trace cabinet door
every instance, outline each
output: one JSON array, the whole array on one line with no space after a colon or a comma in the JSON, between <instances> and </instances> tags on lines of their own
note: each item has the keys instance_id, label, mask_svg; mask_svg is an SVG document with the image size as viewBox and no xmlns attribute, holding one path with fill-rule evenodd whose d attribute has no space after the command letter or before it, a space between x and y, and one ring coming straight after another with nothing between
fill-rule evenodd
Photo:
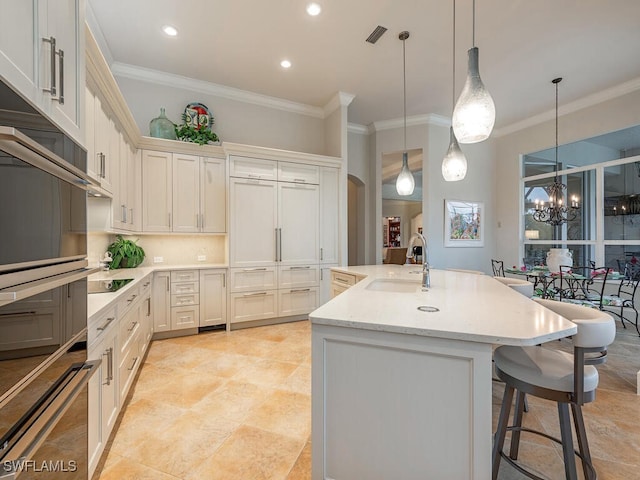
<instances>
[{"instance_id":1,"label":"cabinet door","mask_svg":"<svg viewBox=\"0 0 640 480\"><path fill-rule=\"evenodd\" d=\"M110 148L111 148L110 140L112 124L105 106L102 103L100 96L95 96L94 109L95 133L94 139L95 143L95 151L94 149L95 160L98 170L101 186L106 190L111 193L113 192L112 177L112 170L111 165L112 161Z\"/></svg>"},{"instance_id":2,"label":"cabinet door","mask_svg":"<svg viewBox=\"0 0 640 480\"><path fill-rule=\"evenodd\" d=\"M54 81L56 85L56 95L48 94L44 96L45 101L49 99L49 105L44 104L46 110L57 124L76 138L82 139L80 135L80 108L83 104L84 98L84 12L80 0L43 0L38 3L41 7L39 14L40 29L39 38L55 38L55 53L52 57L52 44L48 42L40 42L41 51L39 67L41 74L41 88L45 89L50 88ZM55 65L55 72L52 71L52 59Z\"/></svg>"},{"instance_id":3,"label":"cabinet door","mask_svg":"<svg viewBox=\"0 0 640 480\"><path fill-rule=\"evenodd\" d=\"M320 276L319 299L319 305L322 305L328 301L332 298L331 289L331 268L338 265L327 266L323 265L320 268Z\"/></svg>"},{"instance_id":4,"label":"cabinet door","mask_svg":"<svg viewBox=\"0 0 640 480\"><path fill-rule=\"evenodd\" d=\"M320 207L319 211L320 219L319 223L320 231L320 263L325 264L334 264L339 263L339 170L336 168L322 167L320 173Z\"/></svg>"},{"instance_id":5,"label":"cabinet door","mask_svg":"<svg viewBox=\"0 0 640 480\"><path fill-rule=\"evenodd\" d=\"M128 229L136 232L141 231L142 223L142 212L141 205L142 201L141 184L142 180L141 153L126 142L126 148L128 165L127 170L126 186L127 192L127 215Z\"/></svg>"},{"instance_id":6,"label":"cabinet door","mask_svg":"<svg viewBox=\"0 0 640 480\"><path fill-rule=\"evenodd\" d=\"M200 201L199 158L198 156L180 154L173 154L173 217L172 230L175 232L190 233L199 231L200 223L200 213L199 209Z\"/></svg>"},{"instance_id":7,"label":"cabinet door","mask_svg":"<svg viewBox=\"0 0 640 480\"><path fill-rule=\"evenodd\" d=\"M95 97L90 89L86 86L85 91L85 144L87 151L87 174L96 181L100 182L100 166L95 155L95 131L96 127L95 123Z\"/></svg>"},{"instance_id":8,"label":"cabinet door","mask_svg":"<svg viewBox=\"0 0 640 480\"><path fill-rule=\"evenodd\" d=\"M199 305L191 305L193 306L175 307L171 307L171 330L176 330L192 328L197 328L199 325Z\"/></svg>"},{"instance_id":9,"label":"cabinet door","mask_svg":"<svg viewBox=\"0 0 640 480\"><path fill-rule=\"evenodd\" d=\"M142 227L142 231L163 232L170 232L172 223L172 154L164 152L142 151L142 158Z\"/></svg>"},{"instance_id":10,"label":"cabinet door","mask_svg":"<svg viewBox=\"0 0 640 480\"><path fill-rule=\"evenodd\" d=\"M158 272L154 274L154 279L152 287L153 307L153 324L154 332L162 332L170 330L171 315L170 306L170 272Z\"/></svg>"},{"instance_id":11,"label":"cabinet door","mask_svg":"<svg viewBox=\"0 0 640 480\"><path fill-rule=\"evenodd\" d=\"M277 162L272 160L259 159L248 157L243 157L231 155L230 158L230 176L234 177L255 179L264 180L277 180Z\"/></svg>"},{"instance_id":12,"label":"cabinet door","mask_svg":"<svg viewBox=\"0 0 640 480\"><path fill-rule=\"evenodd\" d=\"M278 260L285 265L319 264L319 185L309 185L290 183L278 183L278 219L279 227Z\"/></svg>"},{"instance_id":13,"label":"cabinet door","mask_svg":"<svg viewBox=\"0 0 640 480\"><path fill-rule=\"evenodd\" d=\"M201 217L200 226L200 231L208 233L226 233L226 163L225 159L211 158L201 158L200 176L201 198L200 213Z\"/></svg>"},{"instance_id":14,"label":"cabinet door","mask_svg":"<svg viewBox=\"0 0 640 480\"><path fill-rule=\"evenodd\" d=\"M231 178L230 183L230 216L229 220L230 230L230 264L234 267L275 265L276 258L277 196L277 182Z\"/></svg>"},{"instance_id":15,"label":"cabinet door","mask_svg":"<svg viewBox=\"0 0 640 480\"><path fill-rule=\"evenodd\" d=\"M0 17L0 70L4 79L25 97L34 101L41 96L38 86L34 59L39 46L34 41L41 41L38 37L36 21L38 17L34 9L35 2L22 0L2 0L0 4L2 13Z\"/></svg>"},{"instance_id":16,"label":"cabinet door","mask_svg":"<svg viewBox=\"0 0 640 480\"><path fill-rule=\"evenodd\" d=\"M287 182L317 184L319 183L319 166L288 162L278 162L278 181Z\"/></svg>"},{"instance_id":17,"label":"cabinet door","mask_svg":"<svg viewBox=\"0 0 640 480\"><path fill-rule=\"evenodd\" d=\"M318 306L318 287L308 287L304 288L284 289L278 291L278 303L279 311L278 316L282 317L296 315L305 315L315 310Z\"/></svg>"},{"instance_id":18,"label":"cabinet door","mask_svg":"<svg viewBox=\"0 0 640 480\"><path fill-rule=\"evenodd\" d=\"M114 129L111 140L110 147L112 154L112 165L113 169L112 173L116 175L113 187L112 208L112 225L114 229L129 230L128 219L128 194L127 183L129 163L127 160L128 154L128 149L122 133ZM117 150L117 155L113 154Z\"/></svg>"},{"instance_id":19,"label":"cabinet door","mask_svg":"<svg viewBox=\"0 0 640 480\"><path fill-rule=\"evenodd\" d=\"M226 324L226 271L222 270L200 270L200 312L199 325L202 327L206 326Z\"/></svg>"}]
</instances>

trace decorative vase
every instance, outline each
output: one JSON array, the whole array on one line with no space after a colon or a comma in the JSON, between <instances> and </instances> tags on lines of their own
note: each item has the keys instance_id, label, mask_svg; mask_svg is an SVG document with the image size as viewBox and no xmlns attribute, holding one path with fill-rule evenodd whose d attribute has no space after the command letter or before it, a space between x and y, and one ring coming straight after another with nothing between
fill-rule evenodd
<instances>
[{"instance_id":1,"label":"decorative vase","mask_svg":"<svg viewBox=\"0 0 640 480\"><path fill-rule=\"evenodd\" d=\"M174 124L166 116L164 107L161 107L159 117L152 119L150 123L150 135L151 137L168 139L173 140L177 140Z\"/></svg>"},{"instance_id":2,"label":"decorative vase","mask_svg":"<svg viewBox=\"0 0 640 480\"><path fill-rule=\"evenodd\" d=\"M547 252L547 257L546 262L549 272L560 272L560 265L567 266L572 266L573 264L572 253L566 248L551 248L549 252Z\"/></svg>"}]
</instances>

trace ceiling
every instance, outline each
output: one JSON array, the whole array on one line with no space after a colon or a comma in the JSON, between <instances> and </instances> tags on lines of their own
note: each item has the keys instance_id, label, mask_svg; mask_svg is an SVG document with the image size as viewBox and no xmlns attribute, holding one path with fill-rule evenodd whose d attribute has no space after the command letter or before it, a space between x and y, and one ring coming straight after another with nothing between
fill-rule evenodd
<instances>
[{"instance_id":1,"label":"ceiling","mask_svg":"<svg viewBox=\"0 0 640 480\"><path fill-rule=\"evenodd\" d=\"M306 0L191 0L183 3L172 0L88 0L90 22L96 22L109 50L104 54L111 61L162 71L322 108L339 91L355 94L348 116L349 122L364 125L381 120L402 118L402 44L397 35L407 29L411 36L406 42L407 115L435 114L450 117L452 106L452 0L317 0L323 11L317 18L306 15ZM640 79L638 48L640 44L640 0L477 0L475 42L480 51L480 73L494 99L497 112L496 129L554 109L554 89L550 81L557 76L565 77L560 87L560 105ZM459 94L466 74L466 52L472 45L472 0L456 0L456 90ZM375 45L364 41L378 24L389 29ZM167 23L176 27L180 34L175 38L166 37L159 28ZM294 65L286 71L278 64L286 57Z\"/></svg>"}]
</instances>

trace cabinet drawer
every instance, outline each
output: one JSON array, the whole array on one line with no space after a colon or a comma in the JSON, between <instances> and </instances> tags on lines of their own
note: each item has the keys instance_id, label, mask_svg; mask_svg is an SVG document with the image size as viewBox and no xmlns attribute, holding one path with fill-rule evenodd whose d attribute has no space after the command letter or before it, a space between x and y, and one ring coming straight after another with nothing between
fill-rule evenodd
<instances>
[{"instance_id":1,"label":"cabinet drawer","mask_svg":"<svg viewBox=\"0 0 640 480\"><path fill-rule=\"evenodd\" d=\"M278 162L278 181L300 183L319 184L319 166L285 162Z\"/></svg>"},{"instance_id":2,"label":"cabinet drawer","mask_svg":"<svg viewBox=\"0 0 640 480\"><path fill-rule=\"evenodd\" d=\"M230 295L230 299L231 305L230 310L231 318L230 322L233 323L273 318L278 316L277 303L277 290L241 293L234 293Z\"/></svg>"},{"instance_id":3,"label":"cabinet drawer","mask_svg":"<svg viewBox=\"0 0 640 480\"><path fill-rule=\"evenodd\" d=\"M149 275L146 277L141 281L139 289L140 297L143 298L150 292L152 283L152 279L153 275Z\"/></svg>"},{"instance_id":4,"label":"cabinet drawer","mask_svg":"<svg viewBox=\"0 0 640 480\"><path fill-rule=\"evenodd\" d=\"M257 267L253 268L235 268L230 270L230 292L246 292L260 290L271 290L277 288L277 278L276 267Z\"/></svg>"},{"instance_id":5,"label":"cabinet drawer","mask_svg":"<svg viewBox=\"0 0 640 480\"><path fill-rule=\"evenodd\" d=\"M130 309L136 302L139 297L139 286L135 286L127 291L117 305L117 313L119 318L122 318Z\"/></svg>"},{"instance_id":6,"label":"cabinet drawer","mask_svg":"<svg viewBox=\"0 0 640 480\"><path fill-rule=\"evenodd\" d=\"M267 180L276 180L277 176L277 162L269 160L246 157L242 157L231 155L230 158L230 176L233 177L249 178Z\"/></svg>"},{"instance_id":7,"label":"cabinet drawer","mask_svg":"<svg viewBox=\"0 0 640 480\"><path fill-rule=\"evenodd\" d=\"M138 335L135 335L132 342L130 344L131 348L128 348L121 356L121 361L118 370L118 380L120 387L120 403L122 404L127 394L132 382L135 377L135 373L138 369L141 357L138 348L139 346Z\"/></svg>"},{"instance_id":8,"label":"cabinet drawer","mask_svg":"<svg viewBox=\"0 0 640 480\"><path fill-rule=\"evenodd\" d=\"M318 287L310 287L308 288L299 288L278 290L279 296L278 302L279 308L279 316L303 315L309 313L317 308L319 299L319 292Z\"/></svg>"},{"instance_id":9,"label":"cabinet drawer","mask_svg":"<svg viewBox=\"0 0 640 480\"><path fill-rule=\"evenodd\" d=\"M132 311L132 313L124 317L119 320L119 334L118 339L120 347L120 351L123 352L127 350L132 344L132 340L138 332L140 328L139 317L136 311Z\"/></svg>"},{"instance_id":10,"label":"cabinet drawer","mask_svg":"<svg viewBox=\"0 0 640 480\"><path fill-rule=\"evenodd\" d=\"M357 284L357 279L355 275L345 273L341 272L337 272L333 271L331 275L332 275L332 283L343 284L341 285L351 286Z\"/></svg>"},{"instance_id":11,"label":"cabinet drawer","mask_svg":"<svg viewBox=\"0 0 640 480\"><path fill-rule=\"evenodd\" d=\"M319 269L317 265L309 266L310 265L302 266L280 266L278 273L278 288L284 289L300 287L314 287L319 285Z\"/></svg>"},{"instance_id":12,"label":"cabinet drawer","mask_svg":"<svg viewBox=\"0 0 640 480\"><path fill-rule=\"evenodd\" d=\"M102 338L103 334L113 325L116 319L116 308L112 307L97 318L92 320L88 328L88 332L87 341L88 345L92 345L96 341Z\"/></svg>"},{"instance_id":13,"label":"cabinet drawer","mask_svg":"<svg viewBox=\"0 0 640 480\"><path fill-rule=\"evenodd\" d=\"M197 306L173 307L171 309L171 330L176 330L190 328L195 328L199 326L199 307Z\"/></svg>"},{"instance_id":14,"label":"cabinet drawer","mask_svg":"<svg viewBox=\"0 0 640 480\"><path fill-rule=\"evenodd\" d=\"M198 281L199 277L199 270L180 270L176 271L171 271L171 283L178 282L189 282Z\"/></svg>"},{"instance_id":15,"label":"cabinet drawer","mask_svg":"<svg viewBox=\"0 0 640 480\"><path fill-rule=\"evenodd\" d=\"M171 295L171 306L176 307L194 305L199 305L199 294L195 294L181 294Z\"/></svg>"},{"instance_id":16,"label":"cabinet drawer","mask_svg":"<svg viewBox=\"0 0 640 480\"><path fill-rule=\"evenodd\" d=\"M189 282L171 283L171 294L174 295L193 294L199 292L199 280L194 282Z\"/></svg>"}]
</instances>

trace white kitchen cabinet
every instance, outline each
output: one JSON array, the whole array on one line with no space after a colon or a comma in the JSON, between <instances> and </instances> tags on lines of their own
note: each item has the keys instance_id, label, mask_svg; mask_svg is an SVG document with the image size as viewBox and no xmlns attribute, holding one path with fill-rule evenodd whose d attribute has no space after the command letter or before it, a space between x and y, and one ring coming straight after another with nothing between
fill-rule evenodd
<instances>
[{"instance_id":1,"label":"white kitchen cabinet","mask_svg":"<svg viewBox=\"0 0 640 480\"><path fill-rule=\"evenodd\" d=\"M238 323L273 318L278 316L278 297L277 290L262 290L260 291L237 293L233 293L229 295L230 304L230 323Z\"/></svg>"},{"instance_id":2,"label":"white kitchen cabinet","mask_svg":"<svg viewBox=\"0 0 640 480\"><path fill-rule=\"evenodd\" d=\"M200 279L200 306L199 327L205 327L226 324L227 319L226 304L227 293L226 284L226 270L220 269L208 269L199 271Z\"/></svg>"},{"instance_id":3,"label":"white kitchen cabinet","mask_svg":"<svg viewBox=\"0 0 640 480\"><path fill-rule=\"evenodd\" d=\"M256 180L240 178L230 178L229 190L230 212L229 216L230 244L230 266L235 267L275 266L278 253L276 249L277 245L276 238L278 234L277 229L278 225L277 220L278 207L277 200L277 183L272 181Z\"/></svg>"},{"instance_id":4,"label":"white kitchen cabinet","mask_svg":"<svg viewBox=\"0 0 640 480\"><path fill-rule=\"evenodd\" d=\"M139 350L141 357L145 357L144 356L152 338L154 330L152 294L153 290L153 276L150 275L144 279L140 289L141 304L139 313L140 325Z\"/></svg>"},{"instance_id":5,"label":"white kitchen cabinet","mask_svg":"<svg viewBox=\"0 0 640 480\"><path fill-rule=\"evenodd\" d=\"M94 95L94 148L92 158L88 160L88 164L92 166L93 175L99 182L102 188L108 192L113 194L113 184L116 177L114 175L114 162L118 152L111 152L112 145L111 138L114 125L111 119L106 105L98 95Z\"/></svg>"},{"instance_id":6,"label":"white kitchen cabinet","mask_svg":"<svg viewBox=\"0 0 640 480\"><path fill-rule=\"evenodd\" d=\"M332 267L336 267L339 265L320 265L319 294L319 306L322 305L331 299L335 295L332 295L331 270Z\"/></svg>"},{"instance_id":7,"label":"white kitchen cabinet","mask_svg":"<svg viewBox=\"0 0 640 480\"><path fill-rule=\"evenodd\" d=\"M200 227L200 231L206 233L222 233L227 231L226 222L227 203L226 199L227 195L226 182L226 159L206 157L201 157L200 162L200 212L201 218Z\"/></svg>"},{"instance_id":8,"label":"white kitchen cabinet","mask_svg":"<svg viewBox=\"0 0 640 480\"><path fill-rule=\"evenodd\" d=\"M313 184L318 184L320 179L318 166L299 163L285 162L279 161L277 169L277 180L280 182L304 183Z\"/></svg>"},{"instance_id":9,"label":"white kitchen cabinet","mask_svg":"<svg viewBox=\"0 0 640 480\"><path fill-rule=\"evenodd\" d=\"M143 209L142 220L142 230L146 232L171 232L172 225L172 153L144 150L142 154L142 205Z\"/></svg>"},{"instance_id":10,"label":"white kitchen cabinet","mask_svg":"<svg viewBox=\"0 0 640 480\"><path fill-rule=\"evenodd\" d=\"M173 214L173 220L172 231L185 233L198 232L200 228L200 160L198 156L181 154L172 154L172 161Z\"/></svg>"},{"instance_id":11,"label":"white kitchen cabinet","mask_svg":"<svg viewBox=\"0 0 640 480\"><path fill-rule=\"evenodd\" d=\"M320 259L320 264L336 264L340 262L339 251L339 169L330 167L320 167L319 225Z\"/></svg>"},{"instance_id":12,"label":"white kitchen cabinet","mask_svg":"<svg viewBox=\"0 0 640 480\"><path fill-rule=\"evenodd\" d=\"M318 307L319 297L319 292L318 287L305 287L301 288L282 289L278 290L278 316L282 317L307 314L314 310Z\"/></svg>"},{"instance_id":13,"label":"white kitchen cabinet","mask_svg":"<svg viewBox=\"0 0 640 480\"><path fill-rule=\"evenodd\" d=\"M319 189L318 185L278 182L278 252L277 259L281 265L319 264Z\"/></svg>"},{"instance_id":14,"label":"white kitchen cabinet","mask_svg":"<svg viewBox=\"0 0 640 480\"><path fill-rule=\"evenodd\" d=\"M84 27L84 2L80 0L2 0L0 20L0 75L12 86L70 136L80 143L84 143L83 126L85 89L84 54L84 36L81 31Z\"/></svg>"},{"instance_id":15,"label":"white kitchen cabinet","mask_svg":"<svg viewBox=\"0 0 640 480\"><path fill-rule=\"evenodd\" d=\"M119 392L117 386L116 366L117 358L117 324L116 311L114 307L89 324L88 347L88 360L102 360L99 369L90 381L88 390L89 400L89 428L88 432L89 454L89 479L93 473L103 452L118 415L119 407Z\"/></svg>"},{"instance_id":16,"label":"white kitchen cabinet","mask_svg":"<svg viewBox=\"0 0 640 480\"><path fill-rule=\"evenodd\" d=\"M278 170L278 165L277 161L232 155L230 157L230 177L245 178L259 180L277 180Z\"/></svg>"},{"instance_id":17,"label":"white kitchen cabinet","mask_svg":"<svg viewBox=\"0 0 640 480\"><path fill-rule=\"evenodd\" d=\"M141 183L141 156L125 139L123 134L119 133L119 153L117 161L118 180L117 185L114 189L114 193L112 201L112 225L114 229L118 229L130 231L140 231L142 223L141 220L141 191L140 187Z\"/></svg>"},{"instance_id":18,"label":"white kitchen cabinet","mask_svg":"<svg viewBox=\"0 0 640 480\"><path fill-rule=\"evenodd\" d=\"M171 331L171 307L170 272L165 271L163 272L155 272L152 287L152 293L154 333L159 332Z\"/></svg>"}]
</instances>

